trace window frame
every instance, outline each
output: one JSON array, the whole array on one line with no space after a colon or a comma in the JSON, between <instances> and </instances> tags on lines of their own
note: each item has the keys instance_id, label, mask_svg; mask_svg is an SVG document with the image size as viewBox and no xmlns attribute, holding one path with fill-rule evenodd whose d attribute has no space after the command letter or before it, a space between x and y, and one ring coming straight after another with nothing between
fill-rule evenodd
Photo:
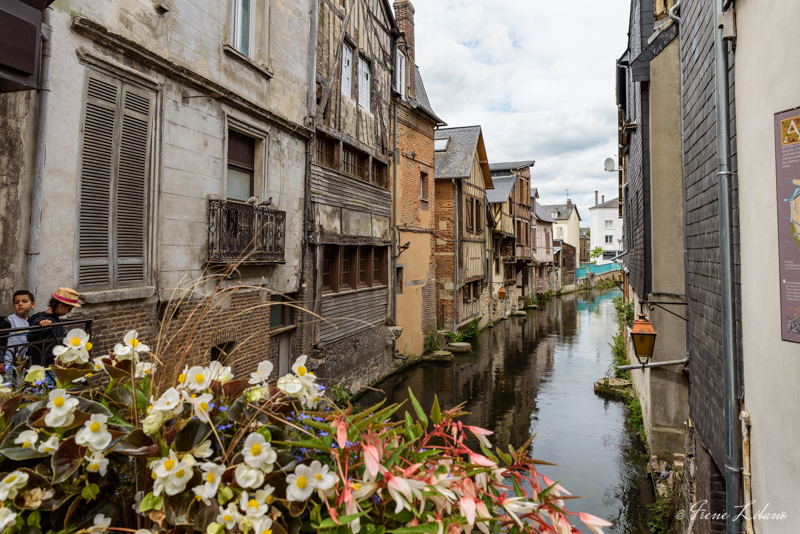
<instances>
[{"instance_id":1,"label":"window frame","mask_svg":"<svg viewBox=\"0 0 800 534\"><path fill-rule=\"evenodd\" d=\"M371 66L371 62L360 54L358 57L358 67L357 71L358 79L358 106L371 114L371 83L372 79Z\"/></svg>"},{"instance_id":2,"label":"window frame","mask_svg":"<svg viewBox=\"0 0 800 534\"><path fill-rule=\"evenodd\" d=\"M429 201L429 173L424 171L420 171L420 200L427 202Z\"/></svg>"},{"instance_id":3,"label":"window frame","mask_svg":"<svg viewBox=\"0 0 800 534\"><path fill-rule=\"evenodd\" d=\"M605 236L604 244L613 244L613 235L605 235L604 238Z\"/></svg>"},{"instance_id":4,"label":"window frame","mask_svg":"<svg viewBox=\"0 0 800 534\"><path fill-rule=\"evenodd\" d=\"M348 43L344 41L342 52L341 92L347 97L352 98L353 85L352 81L353 75L353 66L354 48Z\"/></svg>"},{"instance_id":5,"label":"window frame","mask_svg":"<svg viewBox=\"0 0 800 534\"><path fill-rule=\"evenodd\" d=\"M258 6L258 0L231 0L230 15L231 19L229 35L230 45L237 52L250 59L254 57L253 42L256 13ZM239 16L242 6L245 1L249 3L249 11L247 29L247 50L243 51L240 47L241 43L242 20Z\"/></svg>"},{"instance_id":6,"label":"window frame","mask_svg":"<svg viewBox=\"0 0 800 534\"><path fill-rule=\"evenodd\" d=\"M315 142L315 163L320 166L337 171L337 142L334 140L325 136L317 134Z\"/></svg>"},{"instance_id":7,"label":"window frame","mask_svg":"<svg viewBox=\"0 0 800 534\"><path fill-rule=\"evenodd\" d=\"M296 316L294 307L275 303L290 302L291 300L281 295L273 295L271 298L271 303L269 307L270 311L270 330L278 330L287 328L295 325ZM280 324L274 324L275 311L280 313Z\"/></svg>"},{"instance_id":8,"label":"window frame","mask_svg":"<svg viewBox=\"0 0 800 534\"><path fill-rule=\"evenodd\" d=\"M604 229L607 230L613 230L613 220L604 220Z\"/></svg>"},{"instance_id":9,"label":"window frame","mask_svg":"<svg viewBox=\"0 0 800 534\"><path fill-rule=\"evenodd\" d=\"M229 128L226 147L226 172L225 195L226 199L244 202L256 194L256 175L257 139ZM232 169L241 172L246 172L250 175L249 192L249 196L243 199L239 199L229 196L229 187L230 185L228 171ZM232 160L232 156L231 151L233 147L232 140L242 138L249 140L252 145L252 149L249 161Z\"/></svg>"}]
</instances>

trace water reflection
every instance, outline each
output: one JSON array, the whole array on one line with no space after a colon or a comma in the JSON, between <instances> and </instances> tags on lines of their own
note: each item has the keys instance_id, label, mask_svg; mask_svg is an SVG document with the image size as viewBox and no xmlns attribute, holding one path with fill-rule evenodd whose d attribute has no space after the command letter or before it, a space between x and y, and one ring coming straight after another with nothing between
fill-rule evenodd
<instances>
[{"instance_id":1,"label":"water reflection","mask_svg":"<svg viewBox=\"0 0 800 534\"><path fill-rule=\"evenodd\" d=\"M570 502L570 509L594 514L614 522L610 532L631 534L646 533L647 511L645 505L652 502L652 491L645 475L645 459L643 445L624 428L625 413L621 403L604 400L593 393L592 383L604 374L611 361L608 343L616 329L612 299L620 292L612 291L567 295L541 310L528 312L527 317L513 317L484 332L474 346L474 352L458 356L454 362L447 364L424 363L389 378L376 387L384 392L389 402L401 402L407 399L409 387L424 407L430 407L436 394L445 409L463 402L469 413L464 422L494 431L493 442L499 446L519 445L536 433L532 452L535 457L560 464L556 467L543 466L541 471L584 499ZM384 393L374 391L361 398L358 404L369 405L383 399Z\"/></svg>"}]
</instances>

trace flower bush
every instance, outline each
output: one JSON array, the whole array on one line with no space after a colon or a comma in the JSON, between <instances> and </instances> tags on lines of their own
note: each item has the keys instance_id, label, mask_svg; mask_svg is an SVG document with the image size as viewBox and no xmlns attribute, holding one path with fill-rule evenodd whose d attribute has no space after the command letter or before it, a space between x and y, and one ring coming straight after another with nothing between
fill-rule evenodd
<instances>
[{"instance_id":1,"label":"flower bush","mask_svg":"<svg viewBox=\"0 0 800 534\"><path fill-rule=\"evenodd\" d=\"M442 411L437 400L428 415L411 394L414 418L406 411L404 420L392 421L401 405L377 405L357 413L350 404L344 411L325 398L325 389L307 368L305 355L297 358L290 373L271 383L272 363L263 361L249 378L235 380L230 368L218 362L185 368L175 384L159 384L155 377L159 361L132 331L109 355L91 360L89 335L73 329L54 352L57 362L49 369L33 366L16 392L5 387L0 410L0 533L38 534L53 532L102 534L110 530L180 534L296 534L300 532L386 534L498 532L577 532L568 519L578 516L594 533L611 524L590 515L567 512L563 506L570 493L535 470L538 461L529 458L529 442L518 449L492 451L491 432L459 422L460 407Z\"/></svg>"}]
</instances>

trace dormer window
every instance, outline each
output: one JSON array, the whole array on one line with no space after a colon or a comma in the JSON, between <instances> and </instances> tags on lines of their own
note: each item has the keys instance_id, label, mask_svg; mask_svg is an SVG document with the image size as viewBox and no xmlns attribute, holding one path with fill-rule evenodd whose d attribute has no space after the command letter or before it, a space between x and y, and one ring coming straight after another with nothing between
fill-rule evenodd
<instances>
[{"instance_id":1,"label":"dormer window","mask_svg":"<svg viewBox=\"0 0 800 534\"><path fill-rule=\"evenodd\" d=\"M558 211L554 211L552 212L551 213L551 217L556 218L559 216L559 212Z\"/></svg>"},{"instance_id":2,"label":"dormer window","mask_svg":"<svg viewBox=\"0 0 800 534\"><path fill-rule=\"evenodd\" d=\"M449 143L449 138L444 138L442 139L435 139L434 142L434 150L437 152L444 151L446 150Z\"/></svg>"},{"instance_id":3,"label":"dormer window","mask_svg":"<svg viewBox=\"0 0 800 534\"><path fill-rule=\"evenodd\" d=\"M396 52L394 90L399 94L404 101L407 97L407 78L406 71L407 59L404 53L398 49Z\"/></svg>"}]
</instances>

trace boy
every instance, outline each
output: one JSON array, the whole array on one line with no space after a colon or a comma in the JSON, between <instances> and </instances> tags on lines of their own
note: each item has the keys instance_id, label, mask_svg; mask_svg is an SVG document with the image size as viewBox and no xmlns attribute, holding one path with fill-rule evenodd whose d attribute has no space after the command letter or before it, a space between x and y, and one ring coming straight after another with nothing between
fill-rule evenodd
<instances>
[{"instance_id":1,"label":"boy","mask_svg":"<svg viewBox=\"0 0 800 534\"><path fill-rule=\"evenodd\" d=\"M29 325L28 321L30 312L35 306L35 299L33 294L27 290L18 290L13 295L13 305L14 313L5 318L9 328L27 328ZM10 334L6 342L9 347L5 352L4 357L5 374L7 379L11 379L14 369L20 361L27 358L27 347L23 346L27 341L27 332Z\"/></svg>"},{"instance_id":2,"label":"boy","mask_svg":"<svg viewBox=\"0 0 800 534\"><path fill-rule=\"evenodd\" d=\"M28 359L28 364L40 365L46 367L52 364L54 360L52 349L63 341L65 335L63 327L58 324L62 321L62 317L68 314L75 308L80 306L78 301L79 295L77 291L69 288L59 288L52 296L47 309L32 316L29 321L31 327L38 326L47 327L52 325L52 328L30 332L27 337L28 342L37 344L31 346L31 353Z\"/></svg>"}]
</instances>

